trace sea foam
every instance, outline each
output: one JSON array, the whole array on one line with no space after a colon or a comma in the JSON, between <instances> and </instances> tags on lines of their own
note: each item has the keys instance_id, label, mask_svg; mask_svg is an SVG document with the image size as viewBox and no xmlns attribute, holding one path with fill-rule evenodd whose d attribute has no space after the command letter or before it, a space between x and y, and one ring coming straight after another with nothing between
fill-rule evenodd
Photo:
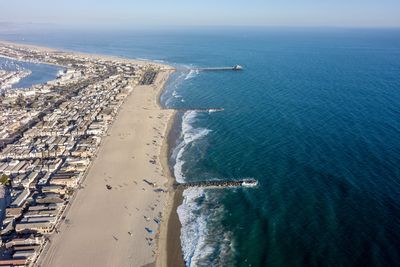
<instances>
[{"instance_id":1,"label":"sea foam","mask_svg":"<svg viewBox=\"0 0 400 267\"><path fill-rule=\"evenodd\" d=\"M232 254L232 233L224 230L220 225L221 218L225 212L223 205L218 205L216 194L212 194L201 188L188 188L183 193L183 203L177 209L178 215L182 225L181 232L181 242L183 255L187 266L207 266L210 264L217 263L226 266L231 264ZM184 157L184 153L187 149L188 145L205 137L211 130L199 127L193 127L202 112L192 111L188 111L183 115L182 122L182 128L181 141L175 150L175 154L176 162L174 166L174 171L175 177L178 182L185 182L183 166L185 164ZM211 224L213 229L219 229L212 232L208 231Z\"/></svg>"},{"instance_id":2,"label":"sea foam","mask_svg":"<svg viewBox=\"0 0 400 267\"><path fill-rule=\"evenodd\" d=\"M191 69L187 75L186 74L185 80L188 80L193 78L199 74L199 70L197 70Z\"/></svg>"},{"instance_id":3,"label":"sea foam","mask_svg":"<svg viewBox=\"0 0 400 267\"><path fill-rule=\"evenodd\" d=\"M195 122L197 115L200 114L196 111L188 111L183 115L182 122L182 140L179 144L175 150L177 151L176 156L176 162L174 166L174 173L175 177L178 182L184 182L183 170L182 169L184 164L183 155L188 145L193 142L206 136L211 130L204 128L195 128L191 125Z\"/></svg>"},{"instance_id":4,"label":"sea foam","mask_svg":"<svg viewBox=\"0 0 400 267\"><path fill-rule=\"evenodd\" d=\"M220 222L225 211L223 205L218 205L218 199L220 196L200 188L189 188L184 191L183 195L184 199L182 205L178 207L177 212L182 226L181 235L182 250L186 264L188 267L216 265L221 266L232 266L233 253L234 253L232 240L233 235L230 231L225 231L220 224ZM209 232L210 227L214 230Z\"/></svg>"}]
</instances>

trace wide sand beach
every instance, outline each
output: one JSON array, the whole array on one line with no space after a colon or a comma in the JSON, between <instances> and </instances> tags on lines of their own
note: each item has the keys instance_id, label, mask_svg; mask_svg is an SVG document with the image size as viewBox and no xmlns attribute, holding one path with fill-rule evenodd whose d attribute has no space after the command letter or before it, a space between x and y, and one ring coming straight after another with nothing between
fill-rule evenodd
<instances>
[{"instance_id":1,"label":"wide sand beach","mask_svg":"<svg viewBox=\"0 0 400 267\"><path fill-rule=\"evenodd\" d=\"M64 218L58 226L57 232L49 236L49 240L35 265L42 266L169 266L179 267L184 265L180 245L180 223L175 209L181 202L181 192L175 193L172 189L172 185L175 181L168 166L169 144L169 132L174 123L176 111L162 108L159 100L170 74L175 71L173 67L146 61L127 59L113 56L97 55L68 51L59 51L51 48L0 41L0 45L5 44L46 52L67 53L79 57L133 63L141 65L150 65L161 68L153 85L136 85L121 107L115 120L112 124L82 182L81 187L74 195L64 214Z\"/></svg>"},{"instance_id":2,"label":"wide sand beach","mask_svg":"<svg viewBox=\"0 0 400 267\"><path fill-rule=\"evenodd\" d=\"M160 71L154 84L147 86L136 86L123 105L107 136L103 141L98 153L83 183L83 187L77 194L65 216L64 222L60 225L58 234L53 234L50 242L38 263L41 266L153 266L158 254L157 245L158 227L168 219L162 215L163 221L159 221L167 201L169 186L168 173L162 165L160 160L168 161L165 156L161 157L163 149L164 140L173 117L174 111L160 108L158 99L171 70ZM111 190L107 190L107 185L112 186ZM156 183L155 187L147 182Z\"/></svg>"}]
</instances>

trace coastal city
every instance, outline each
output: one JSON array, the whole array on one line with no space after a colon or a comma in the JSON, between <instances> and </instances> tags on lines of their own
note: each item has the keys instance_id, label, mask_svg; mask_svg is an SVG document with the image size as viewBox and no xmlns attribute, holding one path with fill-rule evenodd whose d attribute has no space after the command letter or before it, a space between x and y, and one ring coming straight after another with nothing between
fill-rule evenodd
<instances>
[{"instance_id":1,"label":"coastal city","mask_svg":"<svg viewBox=\"0 0 400 267\"><path fill-rule=\"evenodd\" d=\"M0 170L1 196L5 208L1 225L1 254L0 266L30 266L35 263L48 240L48 236L58 232L57 228L60 221L66 220L64 213L75 191L79 189L88 169L122 104L137 84L152 84L157 75L157 66L110 59L99 60L86 56L63 52L16 46L12 44L1 44L0 49L0 56L20 61L54 65L62 68L56 79L43 84L38 84L28 88L11 88L13 84L30 74L28 70L14 71L0 71Z\"/></svg>"},{"instance_id":2,"label":"coastal city","mask_svg":"<svg viewBox=\"0 0 400 267\"><path fill-rule=\"evenodd\" d=\"M0 267L381 267L400 267L400 0L282 1L102 1L0 0Z\"/></svg>"}]
</instances>

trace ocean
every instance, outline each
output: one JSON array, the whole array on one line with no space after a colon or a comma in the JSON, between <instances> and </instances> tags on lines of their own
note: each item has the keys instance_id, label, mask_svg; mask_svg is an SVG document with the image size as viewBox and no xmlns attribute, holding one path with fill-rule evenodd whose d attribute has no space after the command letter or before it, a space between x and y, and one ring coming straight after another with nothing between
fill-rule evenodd
<instances>
[{"instance_id":1,"label":"ocean","mask_svg":"<svg viewBox=\"0 0 400 267\"><path fill-rule=\"evenodd\" d=\"M146 31L84 32L64 30L0 32L1 39L78 51L157 60L175 65L178 70L171 78L161 100L164 106L176 108L224 108L218 112L188 111L180 114L179 136L171 155L171 166L178 181L199 181L215 179L238 179L251 176L259 181L258 188L214 189L192 189L184 191L184 201L178 210L182 226L181 242L187 266L336 266L400 266L400 29L339 29L229 28L209 29L197 28L159 31ZM209 72L192 70L199 67L232 66L238 64L243 65L244 71Z\"/></svg>"}]
</instances>

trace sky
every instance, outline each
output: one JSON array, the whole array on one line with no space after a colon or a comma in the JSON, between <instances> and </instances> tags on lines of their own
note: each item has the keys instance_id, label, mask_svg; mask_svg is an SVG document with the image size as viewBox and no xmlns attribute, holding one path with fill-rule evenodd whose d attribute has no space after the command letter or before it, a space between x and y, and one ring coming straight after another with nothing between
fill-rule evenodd
<instances>
[{"instance_id":1,"label":"sky","mask_svg":"<svg viewBox=\"0 0 400 267\"><path fill-rule=\"evenodd\" d=\"M0 0L0 23L48 23L68 25L116 26L116 27L125 25L142 27L143 26L306 26L319 27L323 26L338 27L400 27L400 0L263 0L144 0L138 1L132 0Z\"/></svg>"}]
</instances>

